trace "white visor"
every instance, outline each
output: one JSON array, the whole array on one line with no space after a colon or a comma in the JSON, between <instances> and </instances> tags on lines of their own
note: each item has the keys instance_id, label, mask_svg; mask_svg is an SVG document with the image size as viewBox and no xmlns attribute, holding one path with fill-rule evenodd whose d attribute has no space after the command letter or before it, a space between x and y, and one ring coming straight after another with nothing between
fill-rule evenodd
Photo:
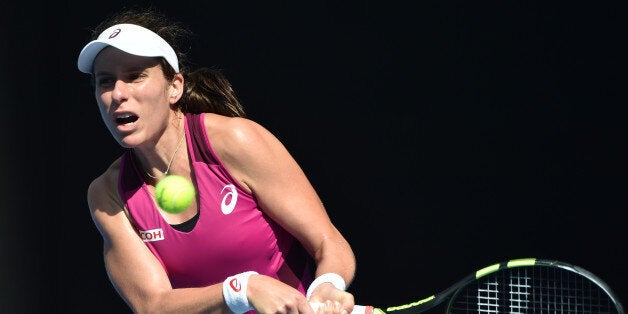
<instances>
[{"instance_id":1,"label":"white visor","mask_svg":"<svg viewBox=\"0 0 628 314\"><path fill-rule=\"evenodd\" d=\"M91 74L93 69L93 62L100 51L108 46L112 46L125 52L134 55L146 57L163 57L172 67L177 73L179 72L178 59L173 49L165 40L155 33L143 27L132 24L119 24L111 27L102 32L96 40L90 42L82 49L77 62L78 68L81 72Z\"/></svg>"}]
</instances>

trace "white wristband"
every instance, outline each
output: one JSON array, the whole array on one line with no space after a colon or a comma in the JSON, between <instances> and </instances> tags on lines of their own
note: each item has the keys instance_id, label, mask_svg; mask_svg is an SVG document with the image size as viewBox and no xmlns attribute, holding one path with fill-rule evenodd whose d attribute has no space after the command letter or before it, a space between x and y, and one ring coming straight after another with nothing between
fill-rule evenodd
<instances>
[{"instance_id":1,"label":"white wristband","mask_svg":"<svg viewBox=\"0 0 628 314\"><path fill-rule=\"evenodd\" d=\"M249 277L254 274L259 274L254 271L248 271L227 278L223 283L223 295L225 302L231 311L237 314L240 314L254 309L250 304L247 297L247 286Z\"/></svg>"},{"instance_id":2,"label":"white wristband","mask_svg":"<svg viewBox=\"0 0 628 314\"><path fill-rule=\"evenodd\" d=\"M317 287L323 283L328 282L334 285L338 289L345 291L346 289L346 284L344 279L339 275L335 273L325 273L316 278L311 284L307 290L306 297L309 300L313 292Z\"/></svg>"}]
</instances>

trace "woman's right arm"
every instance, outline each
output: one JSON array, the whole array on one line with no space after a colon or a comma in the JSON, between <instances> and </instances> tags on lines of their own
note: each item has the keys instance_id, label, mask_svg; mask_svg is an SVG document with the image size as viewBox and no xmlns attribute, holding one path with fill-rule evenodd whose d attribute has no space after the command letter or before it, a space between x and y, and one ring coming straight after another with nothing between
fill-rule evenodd
<instances>
[{"instance_id":1,"label":"woman's right arm","mask_svg":"<svg viewBox=\"0 0 628 314\"><path fill-rule=\"evenodd\" d=\"M127 304L137 313L176 312L194 313L198 312L231 313L225 304L222 295L222 284L199 288L173 289L162 266L139 237L129 221L117 192L117 168L115 164L104 174L93 181L88 190L88 202L92 218L103 239L104 249L104 259L107 273L114 287Z\"/></svg>"}]
</instances>

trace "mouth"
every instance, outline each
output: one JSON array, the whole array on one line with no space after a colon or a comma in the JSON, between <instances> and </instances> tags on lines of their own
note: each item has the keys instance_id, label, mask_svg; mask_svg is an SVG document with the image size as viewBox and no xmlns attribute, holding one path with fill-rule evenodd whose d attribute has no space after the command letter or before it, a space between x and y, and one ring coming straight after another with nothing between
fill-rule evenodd
<instances>
[{"instance_id":1,"label":"mouth","mask_svg":"<svg viewBox=\"0 0 628 314\"><path fill-rule=\"evenodd\" d=\"M138 116L128 113L117 115L115 119L117 124L120 125L127 125L132 124L138 120Z\"/></svg>"}]
</instances>

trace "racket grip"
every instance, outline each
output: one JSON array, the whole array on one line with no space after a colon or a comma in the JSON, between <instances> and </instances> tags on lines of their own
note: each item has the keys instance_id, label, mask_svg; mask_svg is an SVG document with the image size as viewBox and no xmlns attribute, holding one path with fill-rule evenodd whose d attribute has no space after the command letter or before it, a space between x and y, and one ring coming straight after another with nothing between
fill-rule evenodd
<instances>
[{"instance_id":1,"label":"racket grip","mask_svg":"<svg viewBox=\"0 0 628 314\"><path fill-rule=\"evenodd\" d=\"M373 312L373 306L358 305L354 305L354 307L351 313L352 314L372 314ZM313 303L310 303L311 307L313 308L315 312L322 306L323 306L323 303L317 302Z\"/></svg>"},{"instance_id":2,"label":"racket grip","mask_svg":"<svg viewBox=\"0 0 628 314\"><path fill-rule=\"evenodd\" d=\"M352 314L372 314L373 312L374 307L372 306L358 305L354 305L354 307L351 313Z\"/></svg>"}]
</instances>

